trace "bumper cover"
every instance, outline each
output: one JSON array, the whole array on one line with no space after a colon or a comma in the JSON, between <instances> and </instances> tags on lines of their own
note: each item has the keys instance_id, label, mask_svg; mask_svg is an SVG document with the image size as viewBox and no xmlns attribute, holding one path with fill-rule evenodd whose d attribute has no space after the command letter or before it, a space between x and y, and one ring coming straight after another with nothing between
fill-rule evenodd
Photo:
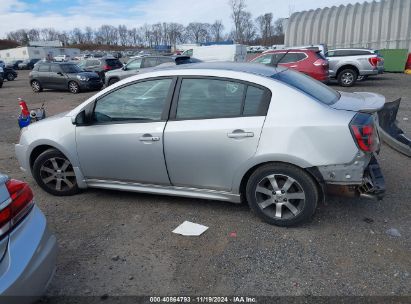
<instances>
[{"instance_id":1,"label":"bumper cover","mask_svg":"<svg viewBox=\"0 0 411 304\"><path fill-rule=\"evenodd\" d=\"M361 184L326 184L325 186L327 194L332 195L338 196L355 197L361 197L380 200L384 197L385 191L385 181L380 167L375 157L376 156L372 156L368 165L364 171L362 182Z\"/></svg>"},{"instance_id":2,"label":"bumper cover","mask_svg":"<svg viewBox=\"0 0 411 304\"><path fill-rule=\"evenodd\" d=\"M38 207L34 206L27 218L10 234L9 242L7 251L3 259L0 263L0 295L7 298L7 303L30 303L34 299L43 295L51 280L55 272L57 251L57 243L55 237L48 229L45 217Z\"/></svg>"}]
</instances>

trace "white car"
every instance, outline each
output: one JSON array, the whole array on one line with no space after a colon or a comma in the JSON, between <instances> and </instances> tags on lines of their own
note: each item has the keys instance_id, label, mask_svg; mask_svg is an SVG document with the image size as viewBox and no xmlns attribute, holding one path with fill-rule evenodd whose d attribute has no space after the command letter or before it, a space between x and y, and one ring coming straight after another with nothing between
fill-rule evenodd
<instances>
[{"instance_id":1,"label":"white car","mask_svg":"<svg viewBox=\"0 0 411 304\"><path fill-rule=\"evenodd\" d=\"M59 62L66 62L70 60L70 56L68 55L58 55L54 57L54 61Z\"/></svg>"},{"instance_id":2,"label":"white car","mask_svg":"<svg viewBox=\"0 0 411 304\"><path fill-rule=\"evenodd\" d=\"M19 143L15 148L18 161L23 169L32 173L39 186L53 195L74 195L81 188L93 187L228 201L238 203L245 200L260 217L269 223L284 226L294 225L311 218L319 201L323 200L330 191L336 193L381 198L385 191L384 181L374 154L379 148L379 139L373 114L384 105L385 97L370 93L346 93L338 92L303 74L281 67L274 68L252 63L199 63L170 67L126 78L101 91L71 111L40 121L22 129Z\"/></svg>"}]
</instances>

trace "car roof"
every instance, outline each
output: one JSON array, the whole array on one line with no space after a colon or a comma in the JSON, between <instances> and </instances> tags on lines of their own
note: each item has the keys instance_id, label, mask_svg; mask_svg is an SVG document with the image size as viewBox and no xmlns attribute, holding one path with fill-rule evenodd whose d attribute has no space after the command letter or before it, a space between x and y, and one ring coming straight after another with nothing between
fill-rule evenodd
<instances>
[{"instance_id":1,"label":"car roof","mask_svg":"<svg viewBox=\"0 0 411 304\"><path fill-rule=\"evenodd\" d=\"M280 66L276 67L268 66L262 64L254 63L248 63L226 62L200 62L198 63L186 64L178 65L174 65L167 67L162 68L162 70L168 70L166 71L175 70L195 70L199 69L204 70L216 70L229 71L240 72L264 76L268 77L288 69Z\"/></svg>"}]
</instances>

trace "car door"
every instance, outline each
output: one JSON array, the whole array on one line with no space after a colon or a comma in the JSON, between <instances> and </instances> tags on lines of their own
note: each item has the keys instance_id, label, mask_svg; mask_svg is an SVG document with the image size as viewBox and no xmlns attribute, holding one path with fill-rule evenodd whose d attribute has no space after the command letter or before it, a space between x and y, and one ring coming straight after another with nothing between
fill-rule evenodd
<instances>
[{"instance_id":1,"label":"car door","mask_svg":"<svg viewBox=\"0 0 411 304\"><path fill-rule=\"evenodd\" d=\"M50 87L62 89L67 89L67 78L60 66L59 64L51 64L50 69L49 83Z\"/></svg>"},{"instance_id":2,"label":"car door","mask_svg":"<svg viewBox=\"0 0 411 304\"><path fill-rule=\"evenodd\" d=\"M146 57L143 59L142 68L148 68L157 66L159 64L158 57Z\"/></svg>"},{"instance_id":3,"label":"car door","mask_svg":"<svg viewBox=\"0 0 411 304\"><path fill-rule=\"evenodd\" d=\"M146 80L130 84L117 88L96 100L93 112L91 125L81 126L76 126L76 138L78 155L82 171L86 179L93 179L117 181L125 181L154 184L169 185L169 180L166 168L163 151L163 133L168 114L171 97L175 83L175 79L166 77Z\"/></svg>"},{"instance_id":4,"label":"car door","mask_svg":"<svg viewBox=\"0 0 411 304\"><path fill-rule=\"evenodd\" d=\"M270 91L264 87L234 80L212 77L185 77L179 81L179 95L174 98L169 120L164 133L164 147L166 161L171 183L176 186L189 187L230 191L236 170L255 154L271 96Z\"/></svg>"}]
</instances>

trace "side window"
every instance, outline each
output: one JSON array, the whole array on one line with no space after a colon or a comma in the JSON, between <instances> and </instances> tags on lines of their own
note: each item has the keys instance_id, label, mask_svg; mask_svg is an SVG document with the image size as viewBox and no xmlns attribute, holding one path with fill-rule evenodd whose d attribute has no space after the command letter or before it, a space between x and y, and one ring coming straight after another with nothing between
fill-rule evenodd
<instances>
[{"instance_id":1,"label":"side window","mask_svg":"<svg viewBox=\"0 0 411 304\"><path fill-rule=\"evenodd\" d=\"M50 65L48 64L41 64L43 65L39 65L38 71L41 72L49 72Z\"/></svg>"},{"instance_id":2,"label":"side window","mask_svg":"<svg viewBox=\"0 0 411 304\"><path fill-rule=\"evenodd\" d=\"M94 111L93 118L95 122L110 122L133 121L160 121L162 115L172 80L173 79L156 79L132 84L114 91L97 100Z\"/></svg>"},{"instance_id":3,"label":"side window","mask_svg":"<svg viewBox=\"0 0 411 304\"><path fill-rule=\"evenodd\" d=\"M157 65L158 65L157 60L157 58L155 57L146 57L145 59L144 57L143 64L143 68L154 67Z\"/></svg>"},{"instance_id":4,"label":"side window","mask_svg":"<svg viewBox=\"0 0 411 304\"><path fill-rule=\"evenodd\" d=\"M183 79L181 86L176 115L177 119L217 118L241 116L242 108L242 103L244 92L246 86L240 83L231 81L215 79Z\"/></svg>"},{"instance_id":5,"label":"side window","mask_svg":"<svg viewBox=\"0 0 411 304\"><path fill-rule=\"evenodd\" d=\"M334 57L335 55L335 51L329 51L326 53L326 57Z\"/></svg>"},{"instance_id":6,"label":"side window","mask_svg":"<svg viewBox=\"0 0 411 304\"><path fill-rule=\"evenodd\" d=\"M167 57L160 57L159 59L159 63L161 64L163 63L171 62L175 61L171 58Z\"/></svg>"},{"instance_id":7,"label":"side window","mask_svg":"<svg viewBox=\"0 0 411 304\"><path fill-rule=\"evenodd\" d=\"M296 62L302 60L306 58L305 54L301 53L287 53L281 60L280 62L283 63L289 63Z\"/></svg>"},{"instance_id":8,"label":"side window","mask_svg":"<svg viewBox=\"0 0 411 304\"><path fill-rule=\"evenodd\" d=\"M259 57L252 61L254 62L268 65L271 64L272 55L270 54L266 54L268 55L264 55Z\"/></svg>"},{"instance_id":9,"label":"side window","mask_svg":"<svg viewBox=\"0 0 411 304\"><path fill-rule=\"evenodd\" d=\"M62 71L61 70L60 66L56 64L52 64L51 67L51 72L57 73Z\"/></svg>"},{"instance_id":10,"label":"side window","mask_svg":"<svg viewBox=\"0 0 411 304\"><path fill-rule=\"evenodd\" d=\"M128 70L135 70L140 68L141 66L142 60L141 58L139 59L134 60L127 64L127 66L126 66Z\"/></svg>"},{"instance_id":11,"label":"side window","mask_svg":"<svg viewBox=\"0 0 411 304\"><path fill-rule=\"evenodd\" d=\"M243 115L246 116L265 116L267 113L268 108L269 104L269 98L266 98L265 91L263 89L252 86L248 86L247 89L244 105Z\"/></svg>"}]
</instances>

